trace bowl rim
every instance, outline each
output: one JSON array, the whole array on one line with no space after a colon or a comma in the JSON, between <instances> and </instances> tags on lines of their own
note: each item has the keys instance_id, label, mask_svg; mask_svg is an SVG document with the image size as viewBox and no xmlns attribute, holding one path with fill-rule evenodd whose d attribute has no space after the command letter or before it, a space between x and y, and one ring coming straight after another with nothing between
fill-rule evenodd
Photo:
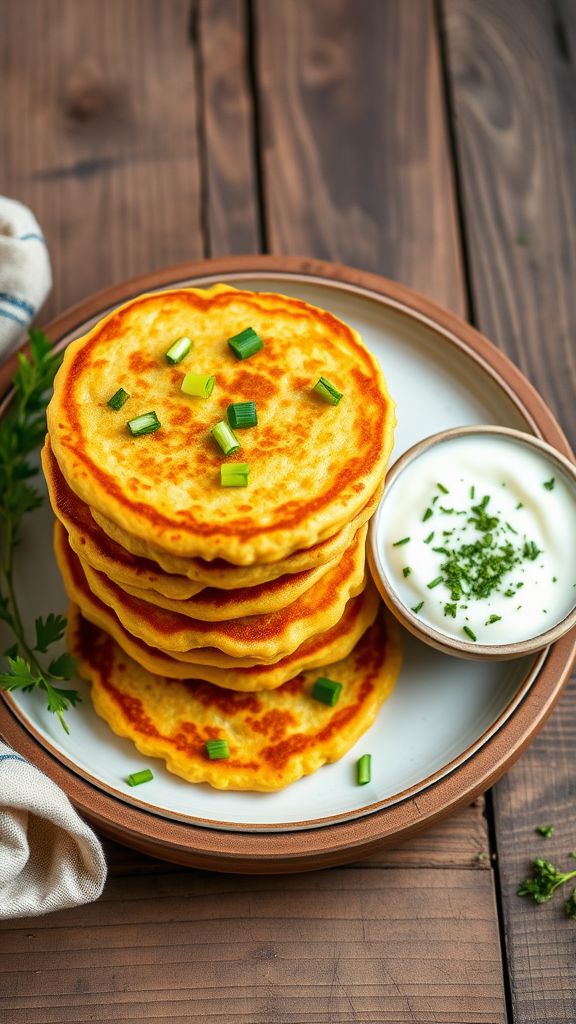
<instances>
[{"instance_id":1,"label":"bowl rim","mask_svg":"<svg viewBox=\"0 0 576 1024\"><path fill-rule=\"evenodd\" d=\"M463 640L430 625L418 617L401 599L389 580L379 553L377 537L379 517L393 486L404 471L426 452L439 445L459 438L484 436L499 437L541 452L568 476L576 491L576 464L547 442L536 436L517 429L490 424L480 424L450 428L427 436L414 444L395 461L387 473L383 495L369 526L368 547L368 558L371 574L382 597L389 609L410 632L423 642L445 653L474 660L502 660L526 656L548 647L576 626L576 598L570 611L551 627L523 640L502 644L481 643Z\"/></svg>"}]
</instances>

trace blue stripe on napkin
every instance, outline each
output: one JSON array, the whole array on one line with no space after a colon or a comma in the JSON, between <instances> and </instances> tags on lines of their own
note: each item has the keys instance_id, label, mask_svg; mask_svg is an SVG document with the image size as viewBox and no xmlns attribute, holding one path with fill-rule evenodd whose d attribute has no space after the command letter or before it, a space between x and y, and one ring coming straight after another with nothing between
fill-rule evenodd
<instances>
[{"instance_id":1,"label":"blue stripe on napkin","mask_svg":"<svg viewBox=\"0 0 576 1024\"><path fill-rule=\"evenodd\" d=\"M28 318L23 319L10 312L7 311L0 308L0 317L3 317L7 319L12 320L21 325L25 327L30 323Z\"/></svg>"},{"instance_id":2,"label":"blue stripe on napkin","mask_svg":"<svg viewBox=\"0 0 576 1024\"><path fill-rule=\"evenodd\" d=\"M11 293L0 292L0 301L7 303L7 304L15 306L27 313L29 317L33 317L35 313L35 308L31 303L24 299L18 297Z\"/></svg>"},{"instance_id":3,"label":"blue stripe on napkin","mask_svg":"<svg viewBox=\"0 0 576 1024\"><path fill-rule=\"evenodd\" d=\"M26 759L17 754L13 753L7 754L0 754L0 763L9 760L14 760L19 761L24 763L28 763Z\"/></svg>"}]
</instances>

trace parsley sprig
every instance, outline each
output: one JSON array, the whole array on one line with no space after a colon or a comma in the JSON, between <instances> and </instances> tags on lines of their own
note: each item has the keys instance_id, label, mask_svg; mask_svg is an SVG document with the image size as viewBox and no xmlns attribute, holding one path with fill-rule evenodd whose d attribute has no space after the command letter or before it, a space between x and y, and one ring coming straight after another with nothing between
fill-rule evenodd
<instances>
[{"instance_id":1,"label":"parsley sprig","mask_svg":"<svg viewBox=\"0 0 576 1024\"><path fill-rule=\"evenodd\" d=\"M27 639L14 586L14 553L19 543L22 520L26 514L38 508L44 498L31 482L39 471L30 458L43 441L46 430L46 406L49 392L60 360L43 332L33 328L30 332L31 357L19 354L17 371L13 379L14 394L7 413L0 423L0 621L4 621L12 631L15 642L5 654L8 669L0 674L0 689L30 691L38 688L46 692L48 710L57 715L65 731L70 732L63 715L81 699L77 691L54 685L71 679L75 668L75 661L67 652L51 660L46 668L39 657L46 654L50 646L62 638L67 623L64 617L51 613L35 620L35 640Z\"/></svg>"}]
</instances>

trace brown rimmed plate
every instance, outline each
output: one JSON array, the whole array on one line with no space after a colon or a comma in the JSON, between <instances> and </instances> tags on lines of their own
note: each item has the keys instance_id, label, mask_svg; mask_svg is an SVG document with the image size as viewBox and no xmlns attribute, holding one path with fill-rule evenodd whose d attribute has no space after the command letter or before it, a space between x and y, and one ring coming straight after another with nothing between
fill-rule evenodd
<instances>
[{"instance_id":1,"label":"brown rimmed plate","mask_svg":"<svg viewBox=\"0 0 576 1024\"><path fill-rule=\"evenodd\" d=\"M574 639L567 637L543 654L520 662L473 665L435 654L408 638L406 662L395 694L384 708L377 723L347 757L278 794L231 794L185 785L154 763L155 782L132 792L123 780L127 772L143 766L132 745L113 736L93 715L87 701L72 717L72 738L68 740L34 695L9 696L0 707L0 730L8 741L60 783L83 813L108 834L142 850L180 862L224 870L267 871L306 869L355 859L389 840L401 839L471 799L499 777L530 740L552 709L568 674L574 651ZM358 329L381 362L399 406L396 456L425 435L457 425L491 422L531 432L568 454L568 445L548 408L519 372L498 350L459 319L401 286L355 270L307 260L253 256L183 266L138 279L93 297L50 325L50 336L64 346L117 303L141 292L183 284L207 285L217 281L296 295L333 311ZM49 513L31 517L17 572L27 617L62 606L63 599L51 554ZM353 764L368 749L373 755L373 783L361 788L354 786Z\"/></svg>"}]
</instances>

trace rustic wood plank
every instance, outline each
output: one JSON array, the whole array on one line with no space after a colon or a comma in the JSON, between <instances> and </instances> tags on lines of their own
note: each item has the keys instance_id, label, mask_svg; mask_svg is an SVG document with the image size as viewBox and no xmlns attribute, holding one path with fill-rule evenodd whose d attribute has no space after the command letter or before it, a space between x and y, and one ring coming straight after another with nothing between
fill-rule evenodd
<instances>
[{"instance_id":1,"label":"rustic wood plank","mask_svg":"<svg viewBox=\"0 0 576 1024\"><path fill-rule=\"evenodd\" d=\"M0 960L1 985L14 994L3 1002L8 1019L16 1016L20 1024L62 1024L92 1020L208 1020L216 1024L232 1020L252 1024L276 1022L362 1021L503 1024L497 932L490 875L483 871L340 870L280 878L231 878L192 872L153 878L124 878L111 882L103 899L83 909L15 923L10 929L10 944Z\"/></svg>"},{"instance_id":2,"label":"rustic wood plank","mask_svg":"<svg viewBox=\"0 0 576 1024\"><path fill-rule=\"evenodd\" d=\"M486 0L480 6L469 0L445 0L449 64L453 90L472 289L477 325L513 358L556 411L564 427L576 438L576 408L574 404L576 313L573 284L576 277L576 184L573 176L576 153L576 50L569 61L558 42L558 33L567 45L568 31L548 1ZM562 10L576 21L575 5L567 3Z\"/></svg>"},{"instance_id":3,"label":"rustic wood plank","mask_svg":"<svg viewBox=\"0 0 576 1024\"><path fill-rule=\"evenodd\" d=\"M207 254L213 256L259 252L263 247L259 219L257 171L255 164L254 102L249 79L249 45L246 0L201 0L193 7L193 33L197 42L200 83L200 116L204 157Z\"/></svg>"},{"instance_id":4,"label":"rustic wood plank","mask_svg":"<svg viewBox=\"0 0 576 1024\"><path fill-rule=\"evenodd\" d=\"M468 0L445 0L447 47L456 118L456 135L463 187L464 210L477 324L507 350L551 403L572 440L576 437L576 410L574 406L576 306L574 288L576 265L576 62L576 8L569 2L484 0L482 6ZM531 858L544 854L568 870L567 853L576 846L574 815L574 738L576 734L576 696L574 682L548 725L520 761L494 790L497 848L511 979L511 994L515 1024L557 1024L576 1020L576 997L573 984L574 923L563 915L561 896L541 908L514 895L519 882L528 875ZM553 821L557 829L553 841L542 840L534 831L537 825Z\"/></svg>"},{"instance_id":5,"label":"rustic wood plank","mask_svg":"<svg viewBox=\"0 0 576 1024\"><path fill-rule=\"evenodd\" d=\"M452 173L447 143L438 49L432 0L356 0L353 14L348 0L294 0L285 4L262 1L256 6L257 49L262 117L264 186L270 250L314 255L374 270L419 289L461 314L465 304Z\"/></svg>"},{"instance_id":6,"label":"rustic wood plank","mask_svg":"<svg viewBox=\"0 0 576 1024\"><path fill-rule=\"evenodd\" d=\"M34 209L47 237L54 269L54 291L44 313L47 317L98 289L141 272L203 254L195 95L194 53L189 35L189 0L159 4L152 0L84 0L80 9L75 0L2 0L2 31L0 35L0 63L3 73L0 148L3 154L0 191L26 202Z\"/></svg>"}]
</instances>

